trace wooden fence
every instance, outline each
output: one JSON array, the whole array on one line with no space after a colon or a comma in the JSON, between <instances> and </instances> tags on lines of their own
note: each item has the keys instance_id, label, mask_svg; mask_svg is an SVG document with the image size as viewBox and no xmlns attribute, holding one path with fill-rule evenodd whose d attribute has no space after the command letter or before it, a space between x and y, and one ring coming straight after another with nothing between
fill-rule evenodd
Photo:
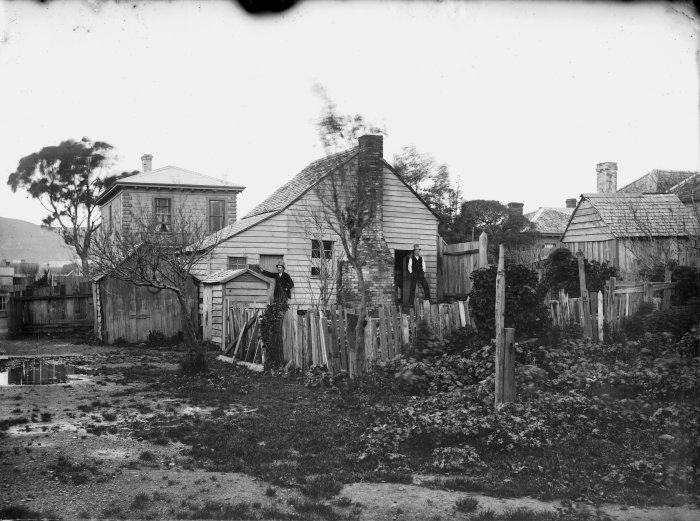
<instances>
[{"instance_id":1,"label":"wooden fence","mask_svg":"<svg viewBox=\"0 0 700 521\"><path fill-rule=\"evenodd\" d=\"M584 336L601 341L605 322L613 330L619 329L625 318L638 311L643 302L652 302L656 309L667 310L670 306L671 295L677 283L671 282L644 282L634 281L630 282L618 281L613 276L606 284L604 291L594 292L589 292L582 298L569 298L567 294L560 290L558 297L547 299L552 323L560 327L573 324L580 325L584 332Z\"/></svg>"},{"instance_id":2,"label":"wooden fence","mask_svg":"<svg viewBox=\"0 0 700 521\"><path fill-rule=\"evenodd\" d=\"M358 316L355 310L334 306L327 309L290 307L282 319L282 339L283 359L293 367L304 368L313 365L326 366L331 372L346 371L351 375L361 372L375 362L388 360L409 350L415 339L418 322L423 319L432 332L441 339L456 329L472 323L467 302L461 301L448 304L435 304L425 301L423 305L406 311L392 305L380 306L377 311L377 317L368 317L362 332L361 352L356 352L356 328ZM263 312L257 309L230 306L227 315L227 329L230 333L224 347L225 353L239 360L256 363L264 363L265 351L260 335L259 320Z\"/></svg>"},{"instance_id":3,"label":"wooden fence","mask_svg":"<svg viewBox=\"0 0 700 521\"><path fill-rule=\"evenodd\" d=\"M93 325L93 299L90 281L84 277L74 277L63 284L56 286L33 288L27 288L20 292L13 293L9 296L8 309L8 333L13 336L35 333L66 332L80 330L89 330Z\"/></svg>"},{"instance_id":4,"label":"wooden fence","mask_svg":"<svg viewBox=\"0 0 700 521\"><path fill-rule=\"evenodd\" d=\"M439 246L438 253L438 299L451 298L466 298L472 289L471 272L477 269L488 267L487 252L487 235L484 231L476 241L452 244L447 244L439 237L438 242Z\"/></svg>"}]
</instances>

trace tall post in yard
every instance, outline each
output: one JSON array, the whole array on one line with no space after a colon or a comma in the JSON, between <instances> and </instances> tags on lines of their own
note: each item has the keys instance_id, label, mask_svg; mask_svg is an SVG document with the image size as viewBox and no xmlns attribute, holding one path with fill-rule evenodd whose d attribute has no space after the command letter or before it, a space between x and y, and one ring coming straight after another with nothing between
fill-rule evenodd
<instances>
[{"instance_id":1,"label":"tall post in yard","mask_svg":"<svg viewBox=\"0 0 700 521\"><path fill-rule=\"evenodd\" d=\"M503 394L503 403L513 402L515 399L515 379L514 375L515 357L514 349L515 337L515 328L504 328L504 339L505 347L504 345Z\"/></svg>"},{"instance_id":2,"label":"tall post in yard","mask_svg":"<svg viewBox=\"0 0 700 521\"><path fill-rule=\"evenodd\" d=\"M504 323L505 301L505 278L504 255L504 247L502 243L499 247L499 254L496 284L495 317L496 350L495 359L495 406L497 407L504 402L504 380L505 358L505 340Z\"/></svg>"},{"instance_id":3,"label":"tall post in yard","mask_svg":"<svg viewBox=\"0 0 700 521\"><path fill-rule=\"evenodd\" d=\"M601 344L604 340L604 304L603 293L600 291L598 291L597 296L597 304L598 302L597 311L598 339Z\"/></svg>"},{"instance_id":4,"label":"tall post in yard","mask_svg":"<svg viewBox=\"0 0 700 521\"><path fill-rule=\"evenodd\" d=\"M482 232L479 237L478 269L486 268L488 264L487 250L488 244L488 240L486 232Z\"/></svg>"},{"instance_id":5,"label":"tall post in yard","mask_svg":"<svg viewBox=\"0 0 700 521\"><path fill-rule=\"evenodd\" d=\"M583 327L583 335L585 339L592 339L592 332L590 316L590 307L588 291L586 285L584 258L583 252L579 251L577 253L578 268L580 284L581 302L583 313L584 322Z\"/></svg>"}]
</instances>

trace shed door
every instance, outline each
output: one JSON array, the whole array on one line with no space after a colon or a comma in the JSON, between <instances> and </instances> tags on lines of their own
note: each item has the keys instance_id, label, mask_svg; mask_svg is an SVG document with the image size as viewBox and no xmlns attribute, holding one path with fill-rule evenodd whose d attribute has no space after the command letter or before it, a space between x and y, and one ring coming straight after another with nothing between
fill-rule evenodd
<instances>
[{"instance_id":1,"label":"shed door","mask_svg":"<svg viewBox=\"0 0 700 521\"><path fill-rule=\"evenodd\" d=\"M202 311L203 325L203 340L211 340L211 335L212 329L211 324L211 320L213 308L213 287L210 285L204 285L203 290L203 307Z\"/></svg>"},{"instance_id":2,"label":"shed door","mask_svg":"<svg viewBox=\"0 0 700 521\"><path fill-rule=\"evenodd\" d=\"M272 272L276 272L276 266L278 262L283 261L284 258L283 255L268 255L260 254L260 260L259 264L261 269Z\"/></svg>"}]
</instances>

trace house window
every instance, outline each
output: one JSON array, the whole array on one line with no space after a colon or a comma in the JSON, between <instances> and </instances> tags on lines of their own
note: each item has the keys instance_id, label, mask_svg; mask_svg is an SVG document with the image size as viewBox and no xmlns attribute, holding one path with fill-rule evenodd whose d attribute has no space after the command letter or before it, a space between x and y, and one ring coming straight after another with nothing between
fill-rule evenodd
<instances>
[{"instance_id":1,"label":"house window","mask_svg":"<svg viewBox=\"0 0 700 521\"><path fill-rule=\"evenodd\" d=\"M216 232L224 227L225 215L225 204L224 200L209 200L209 229L210 233Z\"/></svg>"},{"instance_id":2,"label":"house window","mask_svg":"<svg viewBox=\"0 0 700 521\"><path fill-rule=\"evenodd\" d=\"M320 259L322 258L328 260L332 259L332 253L333 241L324 241L312 239L311 241L312 245L312 259Z\"/></svg>"},{"instance_id":3,"label":"house window","mask_svg":"<svg viewBox=\"0 0 700 521\"><path fill-rule=\"evenodd\" d=\"M7 297L5 296L0 296L0 310L6 310L7 308Z\"/></svg>"},{"instance_id":4,"label":"house window","mask_svg":"<svg viewBox=\"0 0 700 521\"><path fill-rule=\"evenodd\" d=\"M243 269L247 267L247 257L228 257L228 269L231 270Z\"/></svg>"},{"instance_id":5,"label":"house window","mask_svg":"<svg viewBox=\"0 0 700 521\"><path fill-rule=\"evenodd\" d=\"M328 262L332 259L333 241L329 241L312 239L311 242L312 264L310 273L312 277L320 277L329 273L329 269Z\"/></svg>"},{"instance_id":6,"label":"house window","mask_svg":"<svg viewBox=\"0 0 700 521\"><path fill-rule=\"evenodd\" d=\"M167 198L155 198L155 206L156 228L158 232L170 232L172 228L172 214L171 199Z\"/></svg>"}]
</instances>

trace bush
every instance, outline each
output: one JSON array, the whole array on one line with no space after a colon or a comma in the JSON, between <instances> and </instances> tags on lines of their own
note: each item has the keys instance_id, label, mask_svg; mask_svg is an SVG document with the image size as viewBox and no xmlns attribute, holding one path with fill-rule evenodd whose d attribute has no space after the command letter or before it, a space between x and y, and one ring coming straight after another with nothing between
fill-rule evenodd
<instances>
[{"instance_id":1,"label":"bush","mask_svg":"<svg viewBox=\"0 0 700 521\"><path fill-rule=\"evenodd\" d=\"M183 374L193 374L206 372L208 368L206 357L204 353L200 351L189 351L180 359L180 369Z\"/></svg>"},{"instance_id":2,"label":"bush","mask_svg":"<svg viewBox=\"0 0 700 521\"><path fill-rule=\"evenodd\" d=\"M671 281L678 283L671 297L671 303L674 305L686 305L692 299L700 299L700 268L685 266L678 266L675 262L671 261L666 263L662 262L658 262L651 269L639 271L642 279L654 282L664 282L666 269L671 270Z\"/></svg>"},{"instance_id":3,"label":"bush","mask_svg":"<svg viewBox=\"0 0 700 521\"><path fill-rule=\"evenodd\" d=\"M548 311L544 303L544 293L538 282L538 277L536 272L525 266L516 264L506 264L505 269L506 286L505 291L505 327L515 328L517 338L539 336L544 331L549 321ZM473 288L470 294L470 311L476 323L477 329L483 341L495 337L495 292L497 272L497 266L493 265L489 267L475 271L469 276L473 281Z\"/></svg>"},{"instance_id":4,"label":"bush","mask_svg":"<svg viewBox=\"0 0 700 521\"><path fill-rule=\"evenodd\" d=\"M562 288L572 298L580 298L580 281L578 267L578 259L566 248L557 248L549 255L544 264L544 273L542 284L546 291L553 290L557 292ZM594 292L603 291L607 280L617 274L617 269L606 262L601 263L584 259L584 269L586 277L586 286L588 290Z\"/></svg>"},{"instance_id":5,"label":"bush","mask_svg":"<svg viewBox=\"0 0 700 521\"><path fill-rule=\"evenodd\" d=\"M280 366L283 362L282 322L283 318L289 307L287 303L281 302L273 302L267 306L265 312L260 319L260 332L263 344L265 346L266 358L265 365L266 369Z\"/></svg>"},{"instance_id":6,"label":"bush","mask_svg":"<svg viewBox=\"0 0 700 521\"><path fill-rule=\"evenodd\" d=\"M623 323L623 335L628 340L635 340L647 333L671 333L676 340L681 338L687 332L697 325L700 314L700 299L690 299L688 305L673 307L664 311L654 311L650 308L651 304L640 306L640 310L625 319Z\"/></svg>"}]
</instances>

